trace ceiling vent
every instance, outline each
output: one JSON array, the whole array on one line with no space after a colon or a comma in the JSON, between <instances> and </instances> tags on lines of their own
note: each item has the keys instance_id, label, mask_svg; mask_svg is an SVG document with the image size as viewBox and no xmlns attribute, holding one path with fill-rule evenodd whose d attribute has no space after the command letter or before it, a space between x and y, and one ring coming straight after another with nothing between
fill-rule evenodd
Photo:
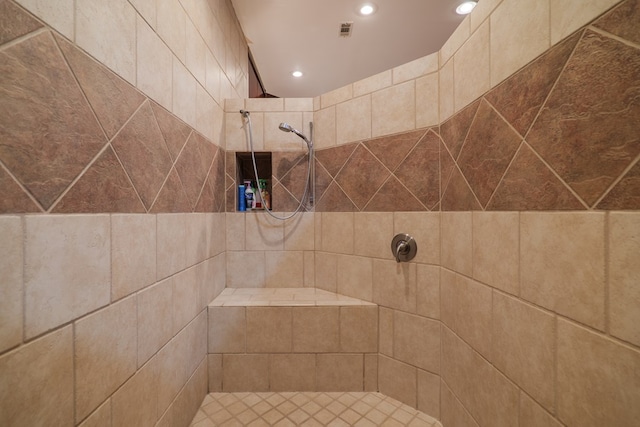
<instances>
[{"instance_id":1,"label":"ceiling vent","mask_svg":"<svg viewBox=\"0 0 640 427\"><path fill-rule=\"evenodd\" d=\"M344 22L340 23L339 36L342 37L347 37L351 36L353 23L352 21L348 22Z\"/></svg>"}]
</instances>

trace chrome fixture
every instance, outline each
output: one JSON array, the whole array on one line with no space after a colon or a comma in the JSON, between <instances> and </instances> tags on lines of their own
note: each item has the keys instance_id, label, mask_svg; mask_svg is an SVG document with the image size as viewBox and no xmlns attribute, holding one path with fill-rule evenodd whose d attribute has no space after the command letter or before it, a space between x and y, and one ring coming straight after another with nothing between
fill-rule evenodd
<instances>
[{"instance_id":1,"label":"chrome fixture","mask_svg":"<svg viewBox=\"0 0 640 427\"><path fill-rule=\"evenodd\" d=\"M395 236L392 241L391 246L391 250L395 258L398 263L403 262L407 262L413 259L417 252L417 244L414 238L409 235L410 234L400 233Z\"/></svg>"}]
</instances>

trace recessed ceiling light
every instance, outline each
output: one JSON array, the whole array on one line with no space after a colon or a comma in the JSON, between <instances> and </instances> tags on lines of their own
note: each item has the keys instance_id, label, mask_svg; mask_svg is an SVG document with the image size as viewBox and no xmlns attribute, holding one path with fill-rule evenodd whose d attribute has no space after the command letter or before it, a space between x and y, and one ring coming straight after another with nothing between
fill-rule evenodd
<instances>
[{"instance_id":1,"label":"recessed ceiling light","mask_svg":"<svg viewBox=\"0 0 640 427\"><path fill-rule=\"evenodd\" d=\"M458 6L456 9L456 13L460 14L461 15L469 14L475 7L477 5L477 1L466 1Z\"/></svg>"},{"instance_id":2,"label":"recessed ceiling light","mask_svg":"<svg viewBox=\"0 0 640 427\"><path fill-rule=\"evenodd\" d=\"M303 76L303 73L300 71L297 70L292 72L292 76L298 78Z\"/></svg>"},{"instance_id":3,"label":"recessed ceiling light","mask_svg":"<svg viewBox=\"0 0 640 427\"><path fill-rule=\"evenodd\" d=\"M373 14L375 11L376 10L375 5L371 4L364 4L360 9L360 14L365 16Z\"/></svg>"}]
</instances>

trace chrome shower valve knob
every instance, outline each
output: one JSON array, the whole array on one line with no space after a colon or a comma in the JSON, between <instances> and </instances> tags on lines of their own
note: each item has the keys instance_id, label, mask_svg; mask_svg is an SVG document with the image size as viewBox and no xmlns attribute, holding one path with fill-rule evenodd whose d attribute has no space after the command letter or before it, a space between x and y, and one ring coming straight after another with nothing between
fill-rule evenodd
<instances>
[{"instance_id":1,"label":"chrome shower valve knob","mask_svg":"<svg viewBox=\"0 0 640 427\"><path fill-rule=\"evenodd\" d=\"M407 262L413 259L417 252L417 244L414 238L409 235L405 233L400 233L395 236L392 241L391 246L391 250L395 258L398 263L403 262Z\"/></svg>"}]
</instances>

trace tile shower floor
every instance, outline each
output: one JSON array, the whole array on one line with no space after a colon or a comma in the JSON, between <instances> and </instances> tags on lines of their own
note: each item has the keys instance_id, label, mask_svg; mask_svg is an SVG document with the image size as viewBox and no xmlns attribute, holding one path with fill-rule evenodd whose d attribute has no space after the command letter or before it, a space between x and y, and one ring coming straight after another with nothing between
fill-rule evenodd
<instances>
[{"instance_id":1,"label":"tile shower floor","mask_svg":"<svg viewBox=\"0 0 640 427\"><path fill-rule=\"evenodd\" d=\"M367 392L289 392L285 393L265 392L263 393L211 393L205 397L191 424L192 427L230 426L249 426L253 427L272 426L282 427L303 426L333 426L337 427L362 426L378 426L443 427L438 421L431 417L398 401L379 393Z\"/></svg>"}]
</instances>

